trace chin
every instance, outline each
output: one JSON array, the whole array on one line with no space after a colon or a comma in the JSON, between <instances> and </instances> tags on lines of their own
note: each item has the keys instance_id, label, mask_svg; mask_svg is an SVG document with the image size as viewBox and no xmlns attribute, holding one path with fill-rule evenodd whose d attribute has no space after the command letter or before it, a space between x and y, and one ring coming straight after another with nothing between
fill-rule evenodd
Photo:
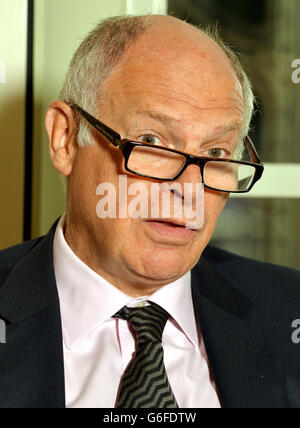
<instances>
[{"instance_id":1,"label":"chin","mask_svg":"<svg viewBox=\"0 0 300 428\"><path fill-rule=\"evenodd\" d=\"M169 249L158 250L153 252L150 257L146 257L145 260L140 260L140 264L136 270L139 274L150 279L157 280L166 281L170 282L174 281L182 276L193 267L191 260L185 260L181 252L173 249Z\"/></svg>"}]
</instances>

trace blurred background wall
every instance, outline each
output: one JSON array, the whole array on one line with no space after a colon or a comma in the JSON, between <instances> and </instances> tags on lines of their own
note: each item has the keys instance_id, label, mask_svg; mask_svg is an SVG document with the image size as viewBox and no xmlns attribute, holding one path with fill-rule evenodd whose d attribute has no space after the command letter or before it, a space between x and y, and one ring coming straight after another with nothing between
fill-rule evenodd
<instances>
[{"instance_id":1,"label":"blurred background wall","mask_svg":"<svg viewBox=\"0 0 300 428\"><path fill-rule=\"evenodd\" d=\"M9 0L0 0L0 7L0 163L0 248L22 241L23 237L24 205L25 146L26 77L27 55L27 21L28 21L26 0L20 0L13 2Z\"/></svg>"},{"instance_id":2,"label":"blurred background wall","mask_svg":"<svg viewBox=\"0 0 300 428\"><path fill-rule=\"evenodd\" d=\"M219 221L213 239L214 244L246 256L294 267L300 269L300 147L299 140L300 122L298 118L300 110L300 77L295 60L300 58L300 28L298 24L300 13L300 0L84 0L0 0L0 186L1 198L0 221L0 249L27 239L44 234L64 210L64 197L60 178L51 164L48 154L48 141L44 126L44 117L48 104L58 96L70 58L83 37L95 26L99 19L114 15L156 12L168 13L196 24L204 25L218 23L219 30L224 39L237 51L253 83L257 101L257 112L253 119L251 135L266 166L264 178L249 195L231 198Z\"/></svg>"}]
</instances>

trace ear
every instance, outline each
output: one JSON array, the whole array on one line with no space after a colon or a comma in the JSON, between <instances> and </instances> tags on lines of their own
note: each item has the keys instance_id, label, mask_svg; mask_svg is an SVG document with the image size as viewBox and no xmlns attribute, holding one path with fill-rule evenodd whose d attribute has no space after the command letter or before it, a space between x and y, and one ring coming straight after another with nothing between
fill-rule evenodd
<instances>
[{"instance_id":1,"label":"ear","mask_svg":"<svg viewBox=\"0 0 300 428\"><path fill-rule=\"evenodd\" d=\"M71 107L60 101L54 101L49 105L45 119L45 124L49 139L49 147L50 157L55 168L62 174L66 176L71 174L76 155L78 149L77 140L77 135L78 127L76 123L74 113Z\"/></svg>"}]
</instances>

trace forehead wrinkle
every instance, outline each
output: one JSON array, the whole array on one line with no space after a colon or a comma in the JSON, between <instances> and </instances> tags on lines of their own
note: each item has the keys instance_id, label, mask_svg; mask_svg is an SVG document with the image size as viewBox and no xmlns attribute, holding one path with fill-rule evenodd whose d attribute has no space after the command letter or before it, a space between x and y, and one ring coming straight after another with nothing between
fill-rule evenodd
<instances>
[{"instance_id":1,"label":"forehead wrinkle","mask_svg":"<svg viewBox=\"0 0 300 428\"><path fill-rule=\"evenodd\" d=\"M178 119L167 114L151 110L143 110L136 113L140 116L144 116L149 117L155 120L159 121L163 123L170 124L174 124L178 125L178 124L182 123L182 120Z\"/></svg>"},{"instance_id":2,"label":"forehead wrinkle","mask_svg":"<svg viewBox=\"0 0 300 428\"><path fill-rule=\"evenodd\" d=\"M199 110L208 109L229 101L233 107L243 111L244 107L244 100L242 91L239 83L234 75L225 79L229 85L229 90L225 97L219 98L219 92L220 86L224 88L224 78L211 79L211 74L203 73L200 80L195 78L193 85L183 74L183 79L179 90L177 81L178 73L178 69L175 75L171 73L167 79L165 74L157 73L148 75L147 71L143 69L144 77L142 82L137 79L140 75L136 69L132 70L132 64L127 64L121 73L117 73L107 82L108 86L108 91L118 96L122 93L125 96L135 96L142 91L146 95L161 96L171 101L181 102ZM205 106L201 107L201 99L206 97Z\"/></svg>"},{"instance_id":3,"label":"forehead wrinkle","mask_svg":"<svg viewBox=\"0 0 300 428\"><path fill-rule=\"evenodd\" d=\"M157 89L153 89L146 86L142 88L142 92L147 95L147 94L156 96L164 98L169 102L173 101L188 105L190 107L199 111L212 110L232 110L236 109L242 114L244 109L244 105L243 101L240 96L236 97L236 91L233 91L232 96L227 97L222 99L213 98L209 98L204 102L207 105L201 106L201 100L199 100L199 97L194 97L189 94L174 94L174 91L172 87L168 88L171 85L164 85L156 84L156 87L164 86L171 90L165 93L157 91ZM137 90L136 85L131 92L129 89L130 84L126 88L127 92L127 96L132 94L135 95L137 94ZM118 90L113 89L111 94L118 94ZM228 102L232 105L225 106L223 108L224 102Z\"/></svg>"},{"instance_id":4,"label":"forehead wrinkle","mask_svg":"<svg viewBox=\"0 0 300 428\"><path fill-rule=\"evenodd\" d=\"M137 115L142 116L150 117L155 120L168 124L176 124L174 125L182 124L182 119L179 119L164 113L157 112L152 110L145 110L137 112ZM218 133L241 132L242 128L242 125L240 121L233 121L235 122L228 124L230 125L220 125L213 128L213 132ZM198 124L202 124L200 120Z\"/></svg>"}]
</instances>

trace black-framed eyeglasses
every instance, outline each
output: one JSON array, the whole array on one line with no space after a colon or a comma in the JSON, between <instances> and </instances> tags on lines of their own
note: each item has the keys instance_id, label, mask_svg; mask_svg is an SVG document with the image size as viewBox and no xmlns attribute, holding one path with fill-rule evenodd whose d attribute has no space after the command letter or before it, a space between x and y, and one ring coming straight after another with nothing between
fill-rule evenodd
<instances>
[{"instance_id":1,"label":"black-framed eyeglasses","mask_svg":"<svg viewBox=\"0 0 300 428\"><path fill-rule=\"evenodd\" d=\"M250 138L246 137L237 149L239 161L235 159L203 157L195 156L179 151L165 147L155 146L148 143L144 143L122 139L120 135L84 110L76 104L69 104L91 125L112 144L120 149L125 159L125 167L126 171L139 176L164 181L176 181L188 166L194 164L200 167L204 187L221 192L244 193L249 192L254 185L261 177L263 173L264 167L260 160L255 148Z\"/></svg>"}]
</instances>

